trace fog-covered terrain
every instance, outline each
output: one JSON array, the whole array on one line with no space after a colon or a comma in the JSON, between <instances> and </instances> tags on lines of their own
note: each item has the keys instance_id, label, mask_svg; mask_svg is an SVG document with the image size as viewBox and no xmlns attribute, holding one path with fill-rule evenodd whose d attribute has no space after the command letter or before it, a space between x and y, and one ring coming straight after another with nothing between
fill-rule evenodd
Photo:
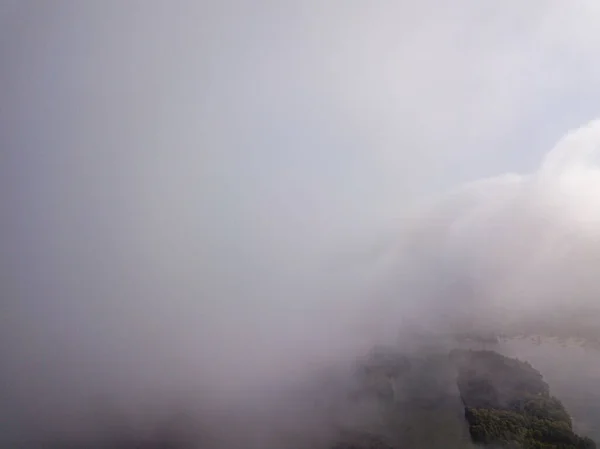
<instances>
[{"instance_id":1,"label":"fog-covered terrain","mask_svg":"<svg viewBox=\"0 0 600 449\"><path fill-rule=\"evenodd\" d=\"M464 343L458 336L488 337L491 351L529 361L572 416L574 433L600 440L597 397L600 288L600 9L596 0L480 2L476 0L371 2L347 1L85 1L2 0L0 10L0 447L200 447L206 449L327 448L364 432L384 439L373 444L409 447L468 446L472 443L455 377L457 368L443 357ZM357 363L380 344L410 359L411 373L382 396L394 401L357 400ZM440 408L417 412L398 396L404 381L411 391L426 391ZM520 441L535 441L535 419L515 410L481 414L517 413L527 428ZM558 339L577 339L578 345L563 348Z\"/></svg>"},{"instance_id":2,"label":"fog-covered terrain","mask_svg":"<svg viewBox=\"0 0 600 449\"><path fill-rule=\"evenodd\" d=\"M600 402L596 386L600 379L600 352L594 349L583 347L579 344L548 340L525 338L500 343L498 350L509 356L517 356L522 360L528 360L543 373L554 394L562 400L573 418L575 427L579 432L589 436L596 441L600 441L600 416L598 409Z\"/></svg>"}]
</instances>

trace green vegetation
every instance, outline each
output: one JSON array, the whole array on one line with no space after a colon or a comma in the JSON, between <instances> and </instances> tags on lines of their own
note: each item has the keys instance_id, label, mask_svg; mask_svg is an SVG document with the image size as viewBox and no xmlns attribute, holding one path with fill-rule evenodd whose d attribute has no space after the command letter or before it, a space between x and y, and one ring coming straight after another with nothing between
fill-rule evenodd
<instances>
[{"instance_id":1,"label":"green vegetation","mask_svg":"<svg viewBox=\"0 0 600 449\"><path fill-rule=\"evenodd\" d=\"M572 448L585 449L595 448L594 442L588 438L577 436L567 422L551 419L538 418L521 412L495 409L477 409L467 408L465 415L470 426L471 436L476 443L491 444L505 448L542 449L568 449Z\"/></svg>"},{"instance_id":2,"label":"green vegetation","mask_svg":"<svg viewBox=\"0 0 600 449\"><path fill-rule=\"evenodd\" d=\"M480 444L494 445L505 448L526 449L590 449L596 447L594 442L588 438L578 436L573 432L571 419L561 402L549 394L549 389L539 372L526 362L508 358L492 351L452 351L451 358L456 362L458 369L458 377L457 382L465 408L465 414L473 441Z\"/></svg>"},{"instance_id":3,"label":"green vegetation","mask_svg":"<svg viewBox=\"0 0 600 449\"><path fill-rule=\"evenodd\" d=\"M473 447L473 443L496 449L595 449L596 445L591 439L577 435L573 430L571 419L560 400L550 395L549 385L544 381L542 375L528 363L506 357L492 351L427 351L404 355L392 348L380 348L375 349L360 361L357 372L357 390L351 395L357 402L364 401L379 404L374 410L381 415L375 420L381 425L358 431L354 429L343 429L340 437L331 449L465 449Z\"/></svg>"}]
</instances>

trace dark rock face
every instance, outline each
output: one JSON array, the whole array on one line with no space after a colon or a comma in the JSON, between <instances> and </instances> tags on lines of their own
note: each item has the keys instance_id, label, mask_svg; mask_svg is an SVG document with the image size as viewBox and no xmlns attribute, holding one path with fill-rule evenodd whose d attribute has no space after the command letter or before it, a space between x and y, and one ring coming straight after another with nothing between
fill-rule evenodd
<instances>
[{"instance_id":1,"label":"dark rock face","mask_svg":"<svg viewBox=\"0 0 600 449\"><path fill-rule=\"evenodd\" d=\"M385 441L383 437L367 433L350 433L343 436L340 441L334 444L330 449L396 449L391 445Z\"/></svg>"},{"instance_id":2,"label":"dark rock face","mask_svg":"<svg viewBox=\"0 0 600 449\"><path fill-rule=\"evenodd\" d=\"M463 399L468 407L475 408L510 408L519 404L512 404L524 398L542 396L547 396L549 392L548 384L544 382L541 374L528 363L505 357L493 351L452 351L451 358L457 363L458 371L457 383Z\"/></svg>"},{"instance_id":3,"label":"dark rock face","mask_svg":"<svg viewBox=\"0 0 600 449\"><path fill-rule=\"evenodd\" d=\"M357 401L375 400L379 405L379 428L373 428L359 433L348 431L330 448L341 449L392 449L396 448L427 449L463 449L470 446L470 441L465 423L460 399L456 385L456 372L446 351L403 353L393 349L377 348L359 362L357 372L358 388L353 394Z\"/></svg>"}]
</instances>

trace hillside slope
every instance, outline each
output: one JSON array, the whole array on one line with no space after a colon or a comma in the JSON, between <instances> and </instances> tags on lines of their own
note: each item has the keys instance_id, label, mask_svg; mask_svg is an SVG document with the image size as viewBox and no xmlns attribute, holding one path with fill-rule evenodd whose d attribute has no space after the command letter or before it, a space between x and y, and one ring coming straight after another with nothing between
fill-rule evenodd
<instances>
[{"instance_id":1,"label":"hillside slope","mask_svg":"<svg viewBox=\"0 0 600 449\"><path fill-rule=\"evenodd\" d=\"M474 442L510 448L535 449L591 449L597 447L590 438L582 437L574 433L571 418L560 401L551 395L548 385L543 379L541 374L528 363L506 357L492 351L452 351L451 357L458 369L457 383L465 408L465 416L469 425L470 434Z\"/></svg>"},{"instance_id":2,"label":"hillside slope","mask_svg":"<svg viewBox=\"0 0 600 449\"><path fill-rule=\"evenodd\" d=\"M341 429L339 439L331 449L397 449L474 448L473 444L514 449L593 449L597 446L591 439L579 436L573 430L571 419L561 402L550 394L549 388L541 374L528 363L506 357L492 351L469 351L459 350L408 354L380 347L361 361L357 369L358 387L352 394L355 401L377 401L381 411L381 426L377 429Z\"/></svg>"}]
</instances>

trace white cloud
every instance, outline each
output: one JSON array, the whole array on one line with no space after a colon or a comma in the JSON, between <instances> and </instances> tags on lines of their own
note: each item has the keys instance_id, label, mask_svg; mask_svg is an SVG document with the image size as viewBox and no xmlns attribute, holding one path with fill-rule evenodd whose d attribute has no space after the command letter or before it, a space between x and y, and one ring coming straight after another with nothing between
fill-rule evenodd
<instances>
[{"instance_id":1,"label":"white cloud","mask_svg":"<svg viewBox=\"0 0 600 449\"><path fill-rule=\"evenodd\" d=\"M507 175L473 182L435 199L413 216L408 227L400 234L395 261L388 265L388 276L376 281L392 285L387 292L398 304L397 315L402 315L406 303L415 302L417 317L424 317L433 326L448 326L453 329L457 324L483 327L491 324L505 330L514 321L548 320L546 331L551 332L557 328L556 320L547 318L559 312L569 316L583 309L600 313L600 273L598 266L600 253L600 121L593 121L578 129L570 132L548 153L537 171L526 175ZM567 334L580 332L576 324L565 319L562 331ZM392 281L406 275L407 270L410 274L407 282Z\"/></svg>"},{"instance_id":2,"label":"white cloud","mask_svg":"<svg viewBox=\"0 0 600 449\"><path fill-rule=\"evenodd\" d=\"M196 388L225 393L304 373L309 362L353 353L383 330L392 332L414 315L423 324L440 325L439 314L465 320L465 309L482 322L496 312L550 310L569 303L596 307L599 209L596 123L558 145L536 169L542 154L564 131L599 115L600 19L597 2L534 1L366 2L180 2L176 6L159 2L71 2L44 9L15 2L3 10L0 51L8 63L0 67L4 90L0 129L4 138L0 196L8 204L3 233L3 341L17 342L2 351L11 403L43 425L47 410L71 423L71 415L52 391L69 390L75 404L93 390L118 398L135 388ZM40 359L40 354L53 354L30 379L20 375L19 368ZM381 261L372 256L390 240L399 241ZM364 294L366 279L374 279L379 296ZM29 394L34 383L47 408ZM406 218L406 211L417 202L420 212ZM393 238L381 237L381 230L393 228ZM395 229L397 216L406 219Z\"/></svg>"}]
</instances>

